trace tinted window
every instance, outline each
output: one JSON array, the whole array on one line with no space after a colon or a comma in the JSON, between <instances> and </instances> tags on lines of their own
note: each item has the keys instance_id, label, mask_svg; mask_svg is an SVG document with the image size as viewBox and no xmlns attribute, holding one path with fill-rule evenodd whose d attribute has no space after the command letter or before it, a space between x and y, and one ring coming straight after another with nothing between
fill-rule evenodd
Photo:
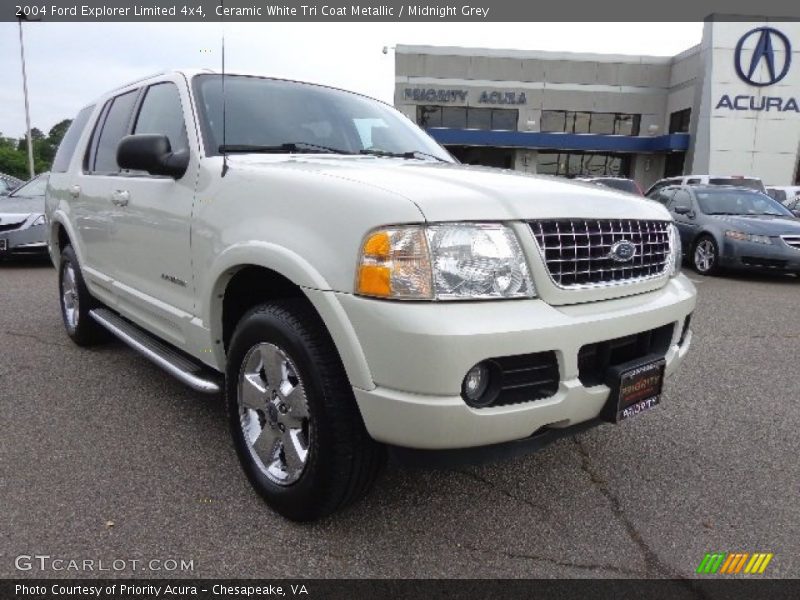
<instances>
[{"instance_id":1,"label":"tinted window","mask_svg":"<svg viewBox=\"0 0 800 600\"><path fill-rule=\"evenodd\" d=\"M688 192L682 189L678 189L675 193L670 209L674 211L675 209L680 208L685 208L691 210L692 205L691 198Z\"/></svg>"},{"instance_id":2,"label":"tinted window","mask_svg":"<svg viewBox=\"0 0 800 600\"><path fill-rule=\"evenodd\" d=\"M669 133L685 133L689 132L691 113L691 108L686 109L674 112L670 115L669 128Z\"/></svg>"},{"instance_id":3,"label":"tinted window","mask_svg":"<svg viewBox=\"0 0 800 600\"><path fill-rule=\"evenodd\" d=\"M120 169L116 160L117 147L120 141L128 132L131 112L137 95L137 91L133 91L114 98L107 112L107 116L100 131L93 165L89 164L89 170L100 173L117 173Z\"/></svg>"},{"instance_id":4,"label":"tinted window","mask_svg":"<svg viewBox=\"0 0 800 600\"><path fill-rule=\"evenodd\" d=\"M537 153L537 173L558 175L572 177L590 175L596 176L629 177L631 164L629 155L619 155L607 153L553 152L541 151Z\"/></svg>"},{"instance_id":5,"label":"tinted window","mask_svg":"<svg viewBox=\"0 0 800 600\"><path fill-rule=\"evenodd\" d=\"M52 164L51 171L61 173L66 172L70 163L80 137L94 108L94 104L81 110L68 128L58 148Z\"/></svg>"},{"instance_id":6,"label":"tinted window","mask_svg":"<svg viewBox=\"0 0 800 600\"><path fill-rule=\"evenodd\" d=\"M488 130L492 128L492 110L487 108L469 108L467 114L467 128L474 129Z\"/></svg>"},{"instance_id":7,"label":"tinted window","mask_svg":"<svg viewBox=\"0 0 800 600\"><path fill-rule=\"evenodd\" d=\"M509 109L492 109L492 118L491 129L496 130L517 130L518 116L518 111Z\"/></svg>"},{"instance_id":8,"label":"tinted window","mask_svg":"<svg viewBox=\"0 0 800 600\"><path fill-rule=\"evenodd\" d=\"M134 130L134 134L157 134L166 135L170 142L172 151L176 152L188 150L188 142L183 113L178 88L173 83L163 83L149 87L142 103Z\"/></svg>"},{"instance_id":9,"label":"tinted window","mask_svg":"<svg viewBox=\"0 0 800 600\"><path fill-rule=\"evenodd\" d=\"M417 106L417 123L422 127L442 127L442 111L441 107L435 106Z\"/></svg>"},{"instance_id":10,"label":"tinted window","mask_svg":"<svg viewBox=\"0 0 800 600\"><path fill-rule=\"evenodd\" d=\"M540 131L549 132L584 133L626 135L639 135L640 115L626 114L544 110L541 115Z\"/></svg>"},{"instance_id":11,"label":"tinted window","mask_svg":"<svg viewBox=\"0 0 800 600\"><path fill-rule=\"evenodd\" d=\"M442 110L442 127L451 128L457 128L462 129L466 128L466 107L444 107Z\"/></svg>"}]
</instances>

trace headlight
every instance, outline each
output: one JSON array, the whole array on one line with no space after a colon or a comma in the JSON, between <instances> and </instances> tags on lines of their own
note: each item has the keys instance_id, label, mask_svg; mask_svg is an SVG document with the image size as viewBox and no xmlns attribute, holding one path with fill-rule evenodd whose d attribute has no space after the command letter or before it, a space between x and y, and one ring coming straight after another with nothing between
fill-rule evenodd
<instances>
[{"instance_id":1,"label":"headlight","mask_svg":"<svg viewBox=\"0 0 800 600\"><path fill-rule=\"evenodd\" d=\"M743 232L732 230L728 230L724 232L727 238L739 241L747 241L762 244L772 244L772 241L769 236L753 234L748 234Z\"/></svg>"},{"instance_id":2,"label":"headlight","mask_svg":"<svg viewBox=\"0 0 800 600\"><path fill-rule=\"evenodd\" d=\"M527 265L515 233L507 226L500 224L447 223L427 226L422 225L389 227L370 233L364 242L359 262L356 286L357 294L395 299L440 300L521 298L534 296L534 291Z\"/></svg>"},{"instance_id":3,"label":"headlight","mask_svg":"<svg viewBox=\"0 0 800 600\"><path fill-rule=\"evenodd\" d=\"M670 229L671 245L672 249L671 262L671 271L670 273L673 277L679 274L681 269L683 258L682 245L680 235L676 225L673 223Z\"/></svg>"},{"instance_id":4,"label":"headlight","mask_svg":"<svg viewBox=\"0 0 800 600\"><path fill-rule=\"evenodd\" d=\"M44 225L46 221L45 219L45 215L39 215L31 224L30 226L32 227L40 225Z\"/></svg>"}]
</instances>

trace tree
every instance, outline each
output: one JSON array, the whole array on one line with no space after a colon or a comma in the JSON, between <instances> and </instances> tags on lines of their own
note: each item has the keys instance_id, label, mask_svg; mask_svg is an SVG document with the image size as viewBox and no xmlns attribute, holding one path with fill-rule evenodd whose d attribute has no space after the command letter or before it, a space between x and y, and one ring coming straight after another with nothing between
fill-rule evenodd
<instances>
[{"instance_id":1,"label":"tree","mask_svg":"<svg viewBox=\"0 0 800 600\"><path fill-rule=\"evenodd\" d=\"M53 126L47 135L35 127L31 129L31 135L34 158L34 167L36 174L49 170L58 147L72 121L69 119L65 119ZM27 151L27 141L25 137L17 139L8 137L3 137L0 133L0 172L25 180L29 178Z\"/></svg>"}]
</instances>

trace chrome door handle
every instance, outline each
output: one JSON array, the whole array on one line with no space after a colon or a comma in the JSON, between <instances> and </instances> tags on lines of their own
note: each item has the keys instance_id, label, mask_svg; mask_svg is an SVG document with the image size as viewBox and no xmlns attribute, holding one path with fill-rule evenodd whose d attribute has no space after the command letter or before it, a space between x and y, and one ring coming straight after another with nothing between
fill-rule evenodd
<instances>
[{"instance_id":1,"label":"chrome door handle","mask_svg":"<svg viewBox=\"0 0 800 600\"><path fill-rule=\"evenodd\" d=\"M129 203L130 197L130 193L126 190L115 190L112 194L111 199L112 203L118 206L125 206Z\"/></svg>"},{"instance_id":2,"label":"chrome door handle","mask_svg":"<svg viewBox=\"0 0 800 600\"><path fill-rule=\"evenodd\" d=\"M69 191L70 195L74 198L76 198L80 195L81 189L79 185L74 185L70 187Z\"/></svg>"}]
</instances>

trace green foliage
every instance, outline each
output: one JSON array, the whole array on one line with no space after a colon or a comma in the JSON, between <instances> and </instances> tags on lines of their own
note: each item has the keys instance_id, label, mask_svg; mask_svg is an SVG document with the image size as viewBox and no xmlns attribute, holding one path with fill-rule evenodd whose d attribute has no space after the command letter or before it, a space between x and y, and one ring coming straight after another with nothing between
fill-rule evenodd
<instances>
[{"instance_id":1,"label":"green foliage","mask_svg":"<svg viewBox=\"0 0 800 600\"><path fill-rule=\"evenodd\" d=\"M31 138L33 142L34 168L37 174L49 170L58 147L72 121L69 119L65 119L53 126L46 136L39 128L31 128ZM27 142L24 137L19 139L4 137L0 133L0 172L25 180L29 179L27 152Z\"/></svg>"}]
</instances>

